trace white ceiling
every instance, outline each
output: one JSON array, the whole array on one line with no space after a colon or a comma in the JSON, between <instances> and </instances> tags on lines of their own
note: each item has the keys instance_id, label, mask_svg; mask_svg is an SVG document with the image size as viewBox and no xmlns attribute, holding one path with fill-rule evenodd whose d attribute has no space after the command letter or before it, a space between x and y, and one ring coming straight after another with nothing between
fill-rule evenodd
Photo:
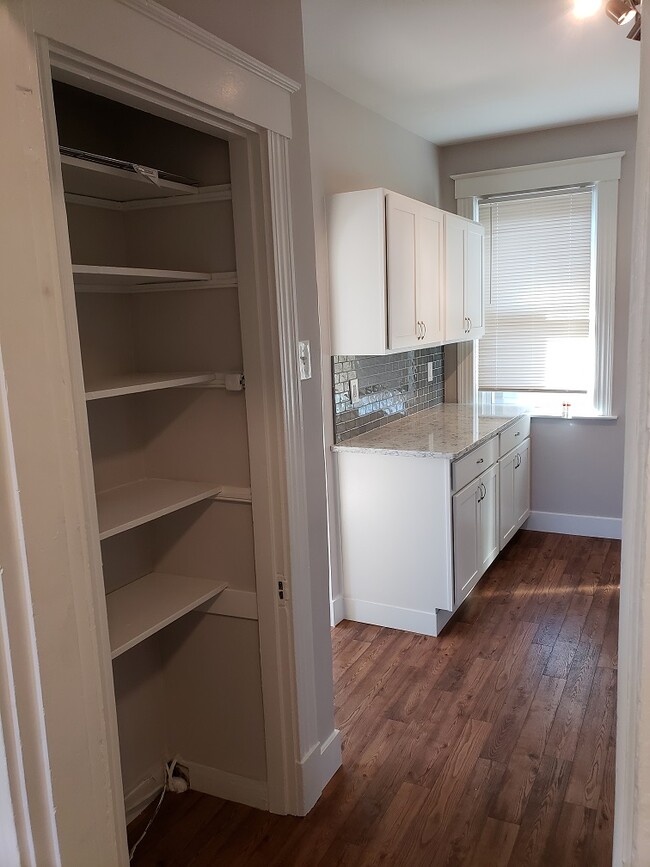
<instances>
[{"instance_id":1,"label":"white ceiling","mask_svg":"<svg viewBox=\"0 0 650 867\"><path fill-rule=\"evenodd\" d=\"M618 27L601 11L593 18L578 20L572 15L572 0L302 0L307 72L339 92L437 144L634 113L638 106L639 44L624 38L629 26Z\"/></svg>"}]
</instances>

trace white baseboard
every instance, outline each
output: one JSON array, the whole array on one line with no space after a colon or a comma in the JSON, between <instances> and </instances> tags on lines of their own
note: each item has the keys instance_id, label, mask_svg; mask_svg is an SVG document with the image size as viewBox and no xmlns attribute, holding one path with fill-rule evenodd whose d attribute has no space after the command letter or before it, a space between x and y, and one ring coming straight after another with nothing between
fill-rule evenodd
<instances>
[{"instance_id":1,"label":"white baseboard","mask_svg":"<svg viewBox=\"0 0 650 867\"><path fill-rule=\"evenodd\" d=\"M341 765L341 737L338 729L334 729L325 741L317 743L299 763L299 777L302 781L300 802L294 806L293 812L297 815L306 815L316 803L325 787Z\"/></svg>"},{"instance_id":2,"label":"white baseboard","mask_svg":"<svg viewBox=\"0 0 650 867\"><path fill-rule=\"evenodd\" d=\"M345 606L343 597L339 594L331 600L330 607L331 625L334 626L341 622L345 617Z\"/></svg>"},{"instance_id":3,"label":"white baseboard","mask_svg":"<svg viewBox=\"0 0 650 867\"><path fill-rule=\"evenodd\" d=\"M155 798L162 790L165 780L165 771L163 761L151 767L144 779L133 787L127 792L124 793L124 799L127 824L139 815Z\"/></svg>"},{"instance_id":4,"label":"white baseboard","mask_svg":"<svg viewBox=\"0 0 650 867\"><path fill-rule=\"evenodd\" d=\"M525 529L545 532L613 539L622 539L622 520L619 518L532 511L525 525Z\"/></svg>"},{"instance_id":5,"label":"white baseboard","mask_svg":"<svg viewBox=\"0 0 650 867\"><path fill-rule=\"evenodd\" d=\"M182 759L181 763L188 768L190 777L190 786L193 790L267 811L269 802L268 795L268 787L266 781L255 780L216 769Z\"/></svg>"},{"instance_id":6,"label":"white baseboard","mask_svg":"<svg viewBox=\"0 0 650 867\"><path fill-rule=\"evenodd\" d=\"M434 636L438 635L437 615L435 610L431 612L405 608L344 597L344 616L349 620L424 634Z\"/></svg>"}]
</instances>

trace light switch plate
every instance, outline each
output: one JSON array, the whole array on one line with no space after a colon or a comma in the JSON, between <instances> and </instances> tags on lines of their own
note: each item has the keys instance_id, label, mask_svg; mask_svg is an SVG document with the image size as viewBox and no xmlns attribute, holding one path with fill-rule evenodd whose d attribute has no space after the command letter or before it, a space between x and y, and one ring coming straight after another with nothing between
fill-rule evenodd
<instances>
[{"instance_id":1,"label":"light switch plate","mask_svg":"<svg viewBox=\"0 0 650 867\"><path fill-rule=\"evenodd\" d=\"M358 402L359 398L359 386L358 379L350 380L350 398L352 403Z\"/></svg>"},{"instance_id":2,"label":"light switch plate","mask_svg":"<svg viewBox=\"0 0 650 867\"><path fill-rule=\"evenodd\" d=\"M307 380L311 378L312 374L311 361L310 344L310 340L300 340L298 346L299 367L300 379L303 380Z\"/></svg>"},{"instance_id":3,"label":"light switch plate","mask_svg":"<svg viewBox=\"0 0 650 867\"><path fill-rule=\"evenodd\" d=\"M428 382L432 382L433 380L433 363L431 360L427 365L427 378Z\"/></svg>"}]
</instances>

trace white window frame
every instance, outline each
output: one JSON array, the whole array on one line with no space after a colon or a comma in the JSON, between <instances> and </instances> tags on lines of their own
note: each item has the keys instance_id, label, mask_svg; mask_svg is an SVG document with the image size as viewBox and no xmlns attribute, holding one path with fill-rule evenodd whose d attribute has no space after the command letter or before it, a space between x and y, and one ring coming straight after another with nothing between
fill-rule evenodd
<instances>
[{"instance_id":1,"label":"white window frame","mask_svg":"<svg viewBox=\"0 0 650 867\"><path fill-rule=\"evenodd\" d=\"M625 151L606 154L492 170L453 175L458 214L474 220L478 219L479 198L508 193L520 193L583 184L594 184L596 227L594 243L595 249L595 334L594 415L612 417L614 326L618 197L618 185L621 174L621 163ZM458 356L458 401L462 403L476 403L478 399L477 355L473 342L459 345Z\"/></svg>"}]
</instances>

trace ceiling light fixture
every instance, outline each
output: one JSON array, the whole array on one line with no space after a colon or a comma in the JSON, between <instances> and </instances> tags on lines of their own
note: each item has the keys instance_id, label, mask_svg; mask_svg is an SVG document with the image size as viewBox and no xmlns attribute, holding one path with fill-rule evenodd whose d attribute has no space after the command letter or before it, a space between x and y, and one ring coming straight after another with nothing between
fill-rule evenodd
<instances>
[{"instance_id":1,"label":"ceiling light fixture","mask_svg":"<svg viewBox=\"0 0 650 867\"><path fill-rule=\"evenodd\" d=\"M617 25L624 25L630 22L634 22L630 31L627 35L627 38L637 41L641 41L641 6L642 0L608 0L606 7L606 13L610 19L614 21Z\"/></svg>"},{"instance_id":2,"label":"ceiling light fixture","mask_svg":"<svg viewBox=\"0 0 650 867\"><path fill-rule=\"evenodd\" d=\"M599 11L602 6L602 0L574 0L574 17L581 19L593 16Z\"/></svg>"}]
</instances>

